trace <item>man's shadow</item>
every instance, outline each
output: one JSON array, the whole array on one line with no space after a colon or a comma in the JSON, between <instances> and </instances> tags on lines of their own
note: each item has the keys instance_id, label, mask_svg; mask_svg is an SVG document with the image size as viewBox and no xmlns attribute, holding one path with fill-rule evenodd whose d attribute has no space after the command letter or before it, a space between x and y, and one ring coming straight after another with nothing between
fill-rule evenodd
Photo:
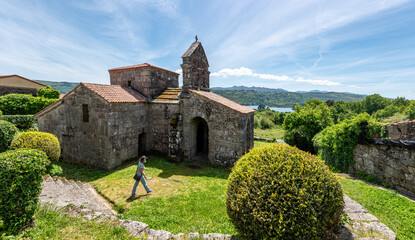
<instances>
[{"instance_id":1,"label":"man's shadow","mask_svg":"<svg viewBox=\"0 0 415 240\"><path fill-rule=\"evenodd\" d=\"M132 202L139 199L143 197L146 197L150 194L141 194L137 195L128 197L126 201L128 202Z\"/></svg>"}]
</instances>

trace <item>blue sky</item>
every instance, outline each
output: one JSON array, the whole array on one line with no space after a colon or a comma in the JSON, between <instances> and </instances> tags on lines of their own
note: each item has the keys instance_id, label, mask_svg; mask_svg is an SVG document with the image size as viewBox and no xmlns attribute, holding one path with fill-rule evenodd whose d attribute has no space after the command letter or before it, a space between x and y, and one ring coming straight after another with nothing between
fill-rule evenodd
<instances>
[{"instance_id":1,"label":"blue sky","mask_svg":"<svg viewBox=\"0 0 415 240\"><path fill-rule=\"evenodd\" d=\"M180 69L181 56L194 40L196 33L203 45L209 59L212 87L221 87L237 85L283 88L291 91L310 90L344 91L365 94L378 93L387 97L403 96L415 100L415 2L401 0L329 1L284 1L280 0L234 1L216 0L202 1L194 0L182 1L154 0L38 1L0 0L0 75L16 74L33 79L57 81L110 83L107 69L146 62L175 71Z\"/></svg>"}]
</instances>

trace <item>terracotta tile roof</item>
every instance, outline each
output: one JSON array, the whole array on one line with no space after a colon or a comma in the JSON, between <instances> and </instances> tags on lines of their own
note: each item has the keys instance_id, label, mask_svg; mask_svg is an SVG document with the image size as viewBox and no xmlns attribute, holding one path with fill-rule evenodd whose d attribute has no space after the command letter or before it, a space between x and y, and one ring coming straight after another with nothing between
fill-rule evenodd
<instances>
[{"instance_id":1,"label":"terracotta tile roof","mask_svg":"<svg viewBox=\"0 0 415 240\"><path fill-rule=\"evenodd\" d=\"M211 92L202 91L190 90L193 93L206 98L215 102L222 105L241 113L243 113L245 114L254 112L254 110L248 107L241 105L226 98Z\"/></svg>"},{"instance_id":2,"label":"terracotta tile roof","mask_svg":"<svg viewBox=\"0 0 415 240\"><path fill-rule=\"evenodd\" d=\"M114 68L107 70L110 71L114 71L123 70L132 69L149 68L153 68L165 71L178 75L180 75L179 73L175 72L165 69L146 63L144 63L142 64L134 65L122 67Z\"/></svg>"},{"instance_id":3,"label":"terracotta tile roof","mask_svg":"<svg viewBox=\"0 0 415 240\"><path fill-rule=\"evenodd\" d=\"M179 100L178 93L179 95L182 90L181 88L167 88L164 92L155 99L154 100L153 102L178 102Z\"/></svg>"},{"instance_id":4,"label":"terracotta tile roof","mask_svg":"<svg viewBox=\"0 0 415 240\"><path fill-rule=\"evenodd\" d=\"M145 98L136 93L132 90L128 88L117 85L109 85L89 83L82 83L80 84L84 86L101 97L105 100L111 103L131 103L146 102Z\"/></svg>"},{"instance_id":5,"label":"terracotta tile roof","mask_svg":"<svg viewBox=\"0 0 415 240\"><path fill-rule=\"evenodd\" d=\"M12 77L15 76L26 80L37 84L43 86L47 87L48 85L43 84L27 78L21 76L16 74L12 74L14 75L0 75L0 78Z\"/></svg>"}]
</instances>

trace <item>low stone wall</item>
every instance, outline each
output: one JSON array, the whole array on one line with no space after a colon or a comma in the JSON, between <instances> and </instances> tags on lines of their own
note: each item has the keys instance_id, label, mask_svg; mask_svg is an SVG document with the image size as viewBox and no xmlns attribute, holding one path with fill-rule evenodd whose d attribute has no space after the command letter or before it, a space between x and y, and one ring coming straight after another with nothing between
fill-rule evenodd
<instances>
[{"instance_id":1,"label":"low stone wall","mask_svg":"<svg viewBox=\"0 0 415 240\"><path fill-rule=\"evenodd\" d=\"M356 174L361 171L379 178L384 182L388 183L399 191L408 195L415 197L415 150L413 146L413 140L415 140L415 121L411 120L412 121L398 122L390 124L386 127L388 131L388 135L391 140L373 141L368 144L358 144L354 150L354 163L351 170L351 174Z\"/></svg>"}]
</instances>

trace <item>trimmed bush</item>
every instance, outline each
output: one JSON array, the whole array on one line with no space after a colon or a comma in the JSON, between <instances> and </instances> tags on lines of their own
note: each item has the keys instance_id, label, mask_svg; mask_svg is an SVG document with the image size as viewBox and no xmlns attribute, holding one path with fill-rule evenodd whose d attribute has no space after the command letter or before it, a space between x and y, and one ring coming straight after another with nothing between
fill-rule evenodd
<instances>
[{"instance_id":1,"label":"trimmed bush","mask_svg":"<svg viewBox=\"0 0 415 240\"><path fill-rule=\"evenodd\" d=\"M45 171L46 166L48 163L47 157L45 153L39 150L29 149L20 149L15 151L8 151L0 154L0 218L3 222L3 231L10 233L14 233L29 223L32 219L37 207L38 199L41 189L42 177Z\"/></svg>"},{"instance_id":2,"label":"trimmed bush","mask_svg":"<svg viewBox=\"0 0 415 240\"><path fill-rule=\"evenodd\" d=\"M7 94L9 95L0 96L0 110L6 115L26 115L35 114L58 100L59 99L49 99L42 97L33 97L32 95L24 94Z\"/></svg>"},{"instance_id":3,"label":"trimmed bush","mask_svg":"<svg viewBox=\"0 0 415 240\"><path fill-rule=\"evenodd\" d=\"M10 122L20 129L27 129L35 127L37 120L31 115L4 115L3 118L3 120Z\"/></svg>"},{"instance_id":4,"label":"trimmed bush","mask_svg":"<svg viewBox=\"0 0 415 240\"><path fill-rule=\"evenodd\" d=\"M46 98L51 99L59 99L60 93L59 91L51 87L48 86L43 88L38 89L37 94L37 96Z\"/></svg>"},{"instance_id":5,"label":"trimmed bush","mask_svg":"<svg viewBox=\"0 0 415 240\"><path fill-rule=\"evenodd\" d=\"M326 128L319 134L314 137L313 142L316 150L324 161L330 166L334 167L339 170L344 172L348 172L350 166L353 162L353 151L357 144L359 135L361 131L361 125L364 123L368 123L366 130L366 139L372 139L374 135L379 135L377 136L385 135L385 130L382 124L373 119L367 113L363 113L349 120L346 120L338 124Z\"/></svg>"},{"instance_id":6,"label":"trimmed bush","mask_svg":"<svg viewBox=\"0 0 415 240\"><path fill-rule=\"evenodd\" d=\"M10 149L10 145L15 135L18 131L18 129L11 123L7 121L1 120L0 121L0 152L3 152L9 149Z\"/></svg>"},{"instance_id":7,"label":"trimmed bush","mask_svg":"<svg viewBox=\"0 0 415 240\"><path fill-rule=\"evenodd\" d=\"M12 149L26 148L37 149L44 151L47 155L51 161L57 161L59 158L61 153L60 144L57 138L53 134L42 132L36 132L30 131L28 132L24 132L20 134L14 138L11 145Z\"/></svg>"},{"instance_id":8,"label":"trimmed bush","mask_svg":"<svg viewBox=\"0 0 415 240\"><path fill-rule=\"evenodd\" d=\"M276 144L255 148L238 160L233 168L228 180L226 205L228 214L237 231L246 239L327 239L331 237L339 225L342 213L343 196L341 187L334 175L323 162L315 156L293 147L281 144Z\"/></svg>"}]
</instances>

